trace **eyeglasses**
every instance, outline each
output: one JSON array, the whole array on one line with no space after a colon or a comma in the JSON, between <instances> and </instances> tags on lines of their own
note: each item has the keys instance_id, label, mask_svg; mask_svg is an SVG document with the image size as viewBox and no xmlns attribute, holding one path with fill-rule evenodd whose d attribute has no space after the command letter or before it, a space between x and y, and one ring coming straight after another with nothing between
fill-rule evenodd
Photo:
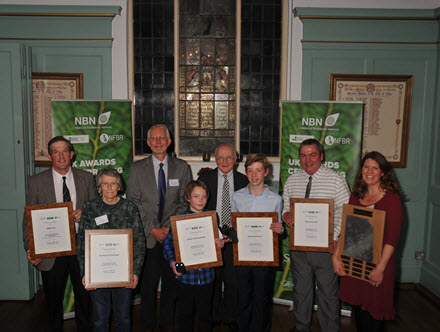
<instances>
[{"instance_id":1,"label":"eyeglasses","mask_svg":"<svg viewBox=\"0 0 440 332\"><path fill-rule=\"evenodd\" d=\"M235 158L230 156L226 156L228 157L216 157L216 160L220 162L223 162L225 160L229 162L234 160L235 162Z\"/></svg>"},{"instance_id":2,"label":"eyeglasses","mask_svg":"<svg viewBox=\"0 0 440 332\"><path fill-rule=\"evenodd\" d=\"M108 187L115 188L119 185L118 183L114 182L110 183L101 183L101 187L108 188Z\"/></svg>"},{"instance_id":3,"label":"eyeglasses","mask_svg":"<svg viewBox=\"0 0 440 332\"><path fill-rule=\"evenodd\" d=\"M158 136L152 136L154 137L150 137L149 140L152 141L166 141L167 139L167 137L165 136L156 137Z\"/></svg>"}]
</instances>

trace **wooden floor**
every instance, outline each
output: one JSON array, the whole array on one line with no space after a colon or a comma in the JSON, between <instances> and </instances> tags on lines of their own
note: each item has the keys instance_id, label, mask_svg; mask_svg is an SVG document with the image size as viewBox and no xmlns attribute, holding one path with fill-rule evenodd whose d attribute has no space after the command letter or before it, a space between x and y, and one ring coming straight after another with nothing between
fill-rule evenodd
<instances>
[{"instance_id":1,"label":"wooden floor","mask_svg":"<svg viewBox=\"0 0 440 332\"><path fill-rule=\"evenodd\" d=\"M399 287L396 291L396 307L397 315L394 321L386 322L386 332L409 331L419 332L430 331L440 331L440 300L434 296L428 291L422 287L417 285L405 285ZM37 332L44 331L44 295L41 289L34 299L29 301L0 301L0 331L17 332ZM293 328L294 317L292 313L288 311L288 307L280 305L273 305L272 327L271 332L278 332L289 331ZM136 304L133 308L133 327L132 331L142 331L140 319L140 306ZM353 318L347 317L341 317L341 332L348 332L355 331ZM65 321L64 328L64 332L75 332L75 319L70 319ZM312 332L317 332L321 330L317 322L316 311L313 315ZM214 332L218 332L229 331L226 327L219 326L213 329Z\"/></svg>"}]
</instances>

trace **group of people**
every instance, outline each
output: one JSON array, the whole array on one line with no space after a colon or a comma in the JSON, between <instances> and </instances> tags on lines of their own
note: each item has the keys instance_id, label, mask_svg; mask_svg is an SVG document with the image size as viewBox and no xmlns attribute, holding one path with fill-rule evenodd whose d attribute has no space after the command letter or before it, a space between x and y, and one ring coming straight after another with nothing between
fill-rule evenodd
<instances>
[{"instance_id":1,"label":"group of people","mask_svg":"<svg viewBox=\"0 0 440 332\"><path fill-rule=\"evenodd\" d=\"M131 164L126 200L119 193L124 189L121 175L114 169L108 168L98 171L96 183L92 174L72 168L73 148L70 142L61 136L54 137L48 144L49 158L52 162L51 168L29 178L26 205L71 201L73 205L73 217L77 227L77 255L33 260L30 256L26 222L23 223L24 242L29 261L41 271L47 308L46 331L63 331L63 300L67 277L70 276L75 296L75 314L77 331L109 331L110 305L112 301L116 331L130 331L130 310L132 291L139 284L141 296L141 314L144 331L153 331L157 325L155 304L160 280L160 311L158 324L161 331L174 331L176 306L178 331L194 331L193 317L196 311L198 331L211 331L214 325L221 324L227 325L231 331L270 331L273 282L273 269L262 266L234 266L232 243L227 236L217 238L215 242L222 252L223 263L221 267L189 270L184 273L176 268L174 241L170 227L170 216L208 211L217 211L220 229L231 228L231 212L278 212L278 221L271 224L270 229L277 234L284 234L283 220L288 227L294 227L295 220L290 210L290 198L330 198L334 200L334 253L290 251L295 319L294 331L310 331L315 284L318 289L318 318L322 331L339 331L340 300L353 304L358 331L381 331L384 319L394 319L393 292L395 260L394 252L399 236L402 213L399 195L403 193L388 162L379 152L367 153L361 163L351 196L344 175L323 166L324 152L318 140L310 139L300 144L299 153L302 170L290 176L284 185L283 198L271 191L264 182L269 172L268 158L261 154L249 154L245 163L245 174L239 173L234 167L236 163L236 151L232 145L220 144L215 151L216 168L193 180L189 164L166 153L171 140L167 126L157 124L148 131L147 142L152 151L151 156ZM370 275L370 282L362 281L346 276L338 257L340 250L338 244L344 202L387 211L382 258ZM119 229L133 228L133 283L125 288L84 289L84 245L86 229Z\"/></svg>"}]
</instances>

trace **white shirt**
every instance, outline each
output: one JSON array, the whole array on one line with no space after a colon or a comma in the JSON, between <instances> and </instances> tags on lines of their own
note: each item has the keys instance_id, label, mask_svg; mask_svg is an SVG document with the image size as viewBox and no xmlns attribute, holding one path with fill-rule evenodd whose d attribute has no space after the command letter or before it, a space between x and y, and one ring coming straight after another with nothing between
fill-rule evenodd
<instances>
[{"instance_id":1,"label":"white shirt","mask_svg":"<svg viewBox=\"0 0 440 332\"><path fill-rule=\"evenodd\" d=\"M62 203L63 201L63 176L67 177L66 178L66 184L69 190L72 203L73 203L73 210L76 210L76 190L73 175L71 168L69 168L69 170L67 174L66 175L62 175L57 172L52 168L52 173L53 177L54 185L56 200L57 203Z\"/></svg>"},{"instance_id":2,"label":"white shirt","mask_svg":"<svg viewBox=\"0 0 440 332\"><path fill-rule=\"evenodd\" d=\"M344 176L340 173L322 166L312 176L312 184L309 198L325 198L334 200L334 240L338 239L341 230L342 208L344 203L348 203L350 192ZM301 168L300 172L291 175L287 180L284 187L283 198L283 214L290 211L290 198L304 198L310 175Z\"/></svg>"}]
</instances>

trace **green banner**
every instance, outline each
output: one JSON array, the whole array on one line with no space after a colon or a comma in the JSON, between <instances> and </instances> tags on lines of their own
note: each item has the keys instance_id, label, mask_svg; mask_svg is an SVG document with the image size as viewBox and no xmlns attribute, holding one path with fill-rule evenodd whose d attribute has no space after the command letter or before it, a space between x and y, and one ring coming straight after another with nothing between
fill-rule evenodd
<instances>
[{"instance_id":1,"label":"green banner","mask_svg":"<svg viewBox=\"0 0 440 332\"><path fill-rule=\"evenodd\" d=\"M334 170L345 174L347 181L351 187L359 165L361 153L362 123L363 106L362 102L306 102L284 101L282 105L282 127L280 165L280 193L281 195L287 178L301 168L298 150L300 143L306 139L315 138L324 146L325 166ZM282 243L282 270L277 272L274 289L274 298L291 301L293 286L290 268L289 243L289 233Z\"/></svg>"},{"instance_id":2,"label":"green banner","mask_svg":"<svg viewBox=\"0 0 440 332\"><path fill-rule=\"evenodd\" d=\"M123 178L126 184L128 183L129 169L133 159L132 138L131 101L123 101L111 100L107 101L65 100L52 100L51 105L53 136L62 135L73 144L75 152L75 158L71 166L91 172L96 175L99 169L107 167L116 168ZM74 305L73 290L69 279L65 289L64 306L65 318L73 317Z\"/></svg>"}]
</instances>

